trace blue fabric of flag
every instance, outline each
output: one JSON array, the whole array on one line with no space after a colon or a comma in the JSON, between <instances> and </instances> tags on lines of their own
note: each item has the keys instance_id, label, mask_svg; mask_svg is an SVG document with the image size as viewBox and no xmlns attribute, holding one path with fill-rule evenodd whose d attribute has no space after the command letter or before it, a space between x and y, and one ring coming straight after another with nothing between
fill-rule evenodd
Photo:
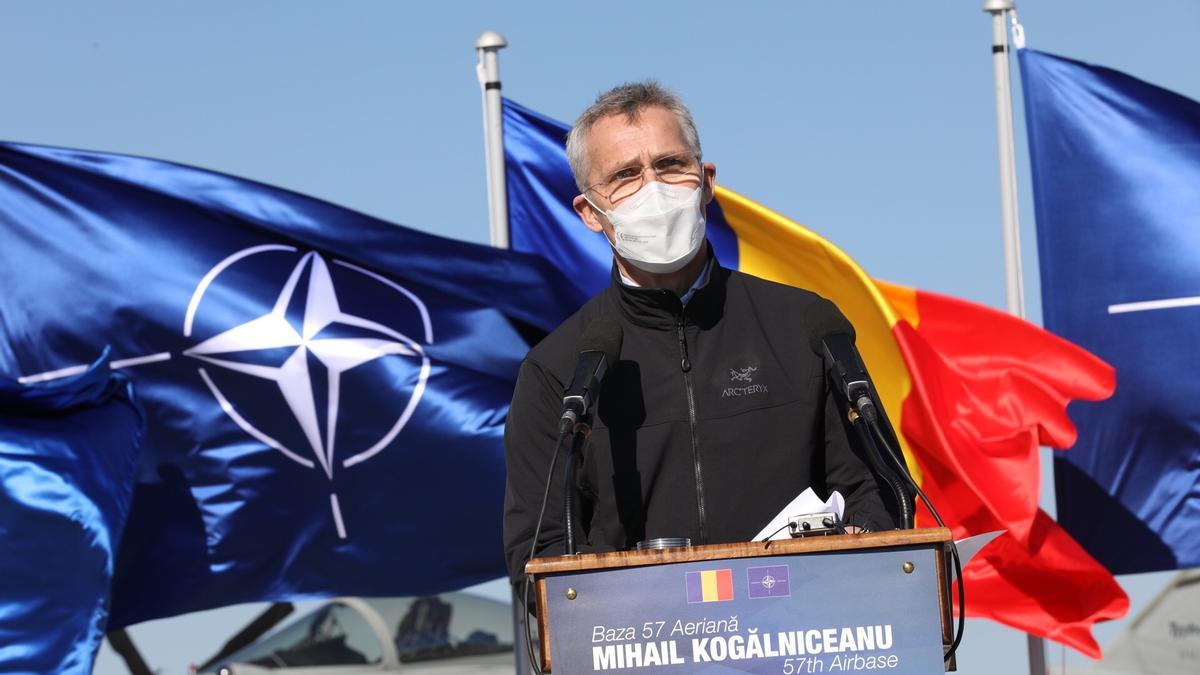
<instances>
[{"instance_id":1,"label":"blue fabric of flag","mask_svg":"<svg viewBox=\"0 0 1200 675\"><path fill-rule=\"evenodd\" d=\"M1019 52L1033 177L1045 327L1115 365L1118 389L1110 400L1071 409L1080 436L1075 446L1055 459L1058 520L1086 549L1115 574L1200 566L1200 351L1194 347L1200 331L1200 103L1113 70L1026 49Z\"/></svg>"},{"instance_id":2,"label":"blue fabric of flag","mask_svg":"<svg viewBox=\"0 0 1200 675\"><path fill-rule=\"evenodd\" d=\"M114 557L130 507L144 421L127 378L111 371L105 355L79 375L50 383L26 386L0 375L0 573L0 673L91 673L94 657L106 631Z\"/></svg>"},{"instance_id":3,"label":"blue fabric of flag","mask_svg":"<svg viewBox=\"0 0 1200 675\"><path fill-rule=\"evenodd\" d=\"M113 367L133 379L148 416L147 432L132 506L115 573L110 627L232 603L336 595L416 595L452 589L505 575L500 543L503 480L502 431L517 370L527 348L577 307L558 272L535 256L441 238L395 225L292 192L220 174L152 159L26 145L0 144L0 371L28 382L50 380L112 344Z\"/></svg>"},{"instance_id":4,"label":"blue fabric of flag","mask_svg":"<svg viewBox=\"0 0 1200 675\"><path fill-rule=\"evenodd\" d=\"M510 237L510 245L515 250L539 254L565 272L579 305L609 284L613 250L605 237L586 228L572 207L572 200L579 194L564 150L569 126L522 106L508 99L503 99L504 145ZM715 198L708 206L706 216L707 236L719 261L726 267L737 268L738 259L737 237L726 221Z\"/></svg>"}]
</instances>

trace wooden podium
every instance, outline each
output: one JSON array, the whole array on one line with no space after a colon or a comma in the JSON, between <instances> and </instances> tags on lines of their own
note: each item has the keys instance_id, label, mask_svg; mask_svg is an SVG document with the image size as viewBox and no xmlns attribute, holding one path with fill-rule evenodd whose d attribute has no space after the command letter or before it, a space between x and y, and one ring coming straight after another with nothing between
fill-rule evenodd
<instances>
[{"instance_id":1,"label":"wooden podium","mask_svg":"<svg viewBox=\"0 0 1200 675\"><path fill-rule=\"evenodd\" d=\"M686 673L719 666L754 673L851 672L925 673L955 669L953 661L943 662L944 651L952 642L949 561L950 530L937 528L663 549L535 558L524 569L534 579L543 670L565 675L602 670Z\"/></svg>"}]
</instances>

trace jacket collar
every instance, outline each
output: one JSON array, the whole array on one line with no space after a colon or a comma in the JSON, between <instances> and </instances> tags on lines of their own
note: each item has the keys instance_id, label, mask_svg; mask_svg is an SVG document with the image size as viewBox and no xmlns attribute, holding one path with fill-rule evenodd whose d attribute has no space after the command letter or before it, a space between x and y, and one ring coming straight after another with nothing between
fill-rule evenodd
<instances>
[{"instance_id":1,"label":"jacket collar","mask_svg":"<svg viewBox=\"0 0 1200 675\"><path fill-rule=\"evenodd\" d=\"M705 252L708 258L705 282L698 287L685 307L673 291L663 288L632 287L622 282L615 260L612 267L610 295L615 296L615 300L623 316L636 325L663 330L675 328L680 318L704 328L711 327L723 313L726 280L730 272L720 266L710 244Z\"/></svg>"}]
</instances>

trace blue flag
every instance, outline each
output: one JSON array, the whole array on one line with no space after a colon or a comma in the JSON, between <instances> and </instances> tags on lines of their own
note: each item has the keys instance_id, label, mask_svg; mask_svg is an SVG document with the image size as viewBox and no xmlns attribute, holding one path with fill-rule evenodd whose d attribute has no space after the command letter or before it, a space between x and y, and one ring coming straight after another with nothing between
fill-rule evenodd
<instances>
[{"instance_id":1,"label":"blue flag","mask_svg":"<svg viewBox=\"0 0 1200 675\"><path fill-rule=\"evenodd\" d=\"M130 375L146 408L148 427L128 526L118 554L110 627L238 602L330 595L403 595L433 593L505 575L500 535L503 486L502 431L517 369L530 344L575 309L559 274L538 258L416 232L291 192L202 170L142 158L0 143L0 370L29 384L71 373L111 343L114 369Z\"/></svg>"},{"instance_id":2,"label":"blue flag","mask_svg":"<svg viewBox=\"0 0 1200 675\"><path fill-rule=\"evenodd\" d=\"M91 673L94 656L106 631L114 557L131 504L143 420L126 377L112 372L105 357L79 375L47 384L26 386L0 375L0 588L0 671L7 673Z\"/></svg>"},{"instance_id":3,"label":"blue flag","mask_svg":"<svg viewBox=\"0 0 1200 675\"><path fill-rule=\"evenodd\" d=\"M572 201L579 193L566 158L565 143L569 127L504 98L503 103L504 145L511 245L513 249L542 255L558 269L567 271L571 289L579 305L609 285L613 253L605 237L587 229L573 209ZM719 261L726 267L737 268L738 248L736 236L726 220L715 198L707 207L707 235Z\"/></svg>"},{"instance_id":4,"label":"blue flag","mask_svg":"<svg viewBox=\"0 0 1200 675\"><path fill-rule=\"evenodd\" d=\"M1055 459L1058 520L1087 550L1115 574L1200 566L1200 352L1195 345L1200 332L1200 103L1115 71L1025 49L1019 51L1033 176L1045 327L1115 365L1118 389L1111 399L1071 411L1080 435L1075 446Z\"/></svg>"}]
</instances>

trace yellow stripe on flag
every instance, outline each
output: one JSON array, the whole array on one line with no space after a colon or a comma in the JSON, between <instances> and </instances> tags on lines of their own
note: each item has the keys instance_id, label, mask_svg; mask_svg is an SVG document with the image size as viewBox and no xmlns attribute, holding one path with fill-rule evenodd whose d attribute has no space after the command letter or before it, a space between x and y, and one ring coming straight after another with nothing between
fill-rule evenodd
<instances>
[{"instance_id":1,"label":"yellow stripe on flag","mask_svg":"<svg viewBox=\"0 0 1200 675\"><path fill-rule=\"evenodd\" d=\"M701 571L702 600L706 602L718 601L718 591L716 571Z\"/></svg>"},{"instance_id":2,"label":"yellow stripe on flag","mask_svg":"<svg viewBox=\"0 0 1200 675\"><path fill-rule=\"evenodd\" d=\"M897 432L907 464L915 480L921 481L920 470L900 430L902 405L912 389L911 377L892 332L892 327L911 312L914 316L909 321L915 325L915 294L908 298L901 287L889 287L890 294L908 302L898 313L879 287L849 256L819 235L771 210L723 187L717 186L716 196L727 221L738 238L739 270L761 278L810 290L834 302L854 325L857 335L857 345L876 384L884 407Z\"/></svg>"},{"instance_id":3,"label":"yellow stripe on flag","mask_svg":"<svg viewBox=\"0 0 1200 675\"><path fill-rule=\"evenodd\" d=\"M915 289L879 280L873 280L875 284L891 306L901 318L911 324L913 328L919 328L920 322L917 306L917 293Z\"/></svg>"}]
</instances>

